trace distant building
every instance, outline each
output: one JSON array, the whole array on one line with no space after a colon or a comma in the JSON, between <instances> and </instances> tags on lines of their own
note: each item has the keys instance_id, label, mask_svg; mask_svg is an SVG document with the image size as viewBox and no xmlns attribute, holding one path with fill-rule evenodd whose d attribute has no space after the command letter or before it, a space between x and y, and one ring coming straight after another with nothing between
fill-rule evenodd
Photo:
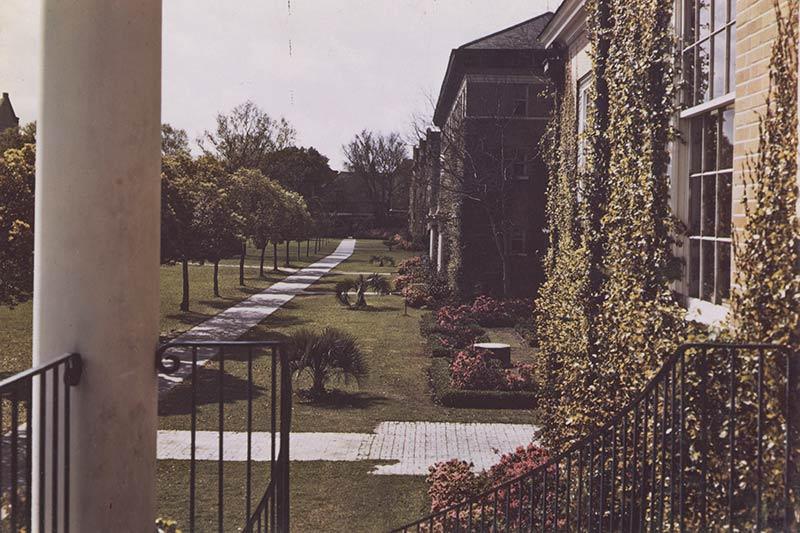
<instances>
[{"instance_id":1,"label":"distant building","mask_svg":"<svg viewBox=\"0 0 800 533\"><path fill-rule=\"evenodd\" d=\"M543 232L547 173L538 149L551 112L552 102L543 65L549 53L538 39L553 14L546 13L463 45L452 51L432 120L441 132L429 132L416 148L414 202L428 202L429 254L440 270L446 273L452 288L462 296L483 293L533 295L542 279L542 261L547 243ZM412 217L410 232L419 233L419 222Z\"/></svg>"},{"instance_id":2,"label":"distant building","mask_svg":"<svg viewBox=\"0 0 800 533\"><path fill-rule=\"evenodd\" d=\"M377 226L382 214L387 210L387 204L371 197L369 189L365 184L363 178L352 172L343 171L338 173L331 183L326 186L323 203L323 210L331 215L335 221L337 233L345 235L357 235L363 231L371 229ZM394 195L388 208L388 219L383 222L389 226L401 228L407 216L408 195L407 176L410 172L404 170L398 178L399 182ZM406 166L411 166L409 161Z\"/></svg>"},{"instance_id":3,"label":"distant building","mask_svg":"<svg viewBox=\"0 0 800 533\"><path fill-rule=\"evenodd\" d=\"M4 131L9 128L18 127L19 125L19 117L16 116L15 112L10 100L9 93L3 92L0 101L0 132Z\"/></svg>"}]
</instances>

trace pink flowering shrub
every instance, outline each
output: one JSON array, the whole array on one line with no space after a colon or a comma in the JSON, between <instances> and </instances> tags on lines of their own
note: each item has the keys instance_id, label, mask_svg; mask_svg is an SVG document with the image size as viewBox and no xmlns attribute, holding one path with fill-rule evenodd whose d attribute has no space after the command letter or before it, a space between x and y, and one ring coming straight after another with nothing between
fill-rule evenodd
<instances>
[{"instance_id":1,"label":"pink flowering shrub","mask_svg":"<svg viewBox=\"0 0 800 533\"><path fill-rule=\"evenodd\" d=\"M534 377L534 367L530 364L518 364L508 369L504 368L499 360L492 358L488 352L468 348L468 349L458 352L450 366L451 374L451 386L456 389L463 390L531 391L536 391L536 383Z\"/></svg>"},{"instance_id":2,"label":"pink flowering shrub","mask_svg":"<svg viewBox=\"0 0 800 533\"><path fill-rule=\"evenodd\" d=\"M401 292L408 306L415 308L419 308L424 306L428 306L432 304L432 300L424 286L415 284L413 285L408 285L403 288Z\"/></svg>"},{"instance_id":3,"label":"pink flowering shrub","mask_svg":"<svg viewBox=\"0 0 800 533\"><path fill-rule=\"evenodd\" d=\"M550 454L543 448L532 443L525 447L520 446L513 452L502 455L497 463L487 470L475 473L472 464L455 459L438 463L429 468L429 474L426 479L429 486L428 493L431 499L431 512L437 512L465 501L471 498L479 498L481 494L505 482L510 481L530 472L548 461ZM526 483L519 485L512 483L509 487L496 491L497 503L495 508L494 493L474 505L472 509L479 509L482 503L496 510L497 526L507 525L526 530L541 524L541 513L519 512L527 510L531 503L538 501L541 488L535 479L532 487ZM461 530L470 522L466 505L457 515ZM455 529L456 512L448 517L450 528ZM552 522L552 516L549 510L553 505L547 505L548 512L545 521ZM554 472L553 467L547 469L551 479ZM471 522L476 525L474 513Z\"/></svg>"},{"instance_id":4,"label":"pink flowering shrub","mask_svg":"<svg viewBox=\"0 0 800 533\"><path fill-rule=\"evenodd\" d=\"M468 349L458 353L451 364L451 386L457 389L470 390L500 390L504 383L505 377L501 362L492 358L485 352L472 349Z\"/></svg>"},{"instance_id":5,"label":"pink flowering shrub","mask_svg":"<svg viewBox=\"0 0 800 533\"><path fill-rule=\"evenodd\" d=\"M425 272L429 269L429 263L426 257L420 256L415 256L402 261L398 265L398 273L402 275L411 275L413 276L420 273Z\"/></svg>"},{"instance_id":6,"label":"pink flowering shrub","mask_svg":"<svg viewBox=\"0 0 800 533\"><path fill-rule=\"evenodd\" d=\"M476 298L470 308L472 319L479 323L482 327L511 327L515 325L519 322L533 315L533 301L529 299L519 299L499 300L489 296L481 295Z\"/></svg>"},{"instance_id":7,"label":"pink flowering shrub","mask_svg":"<svg viewBox=\"0 0 800 533\"><path fill-rule=\"evenodd\" d=\"M394 286L396 291L402 291L405 287L410 286L413 282L413 277L409 275L399 275L394 278Z\"/></svg>"}]
</instances>

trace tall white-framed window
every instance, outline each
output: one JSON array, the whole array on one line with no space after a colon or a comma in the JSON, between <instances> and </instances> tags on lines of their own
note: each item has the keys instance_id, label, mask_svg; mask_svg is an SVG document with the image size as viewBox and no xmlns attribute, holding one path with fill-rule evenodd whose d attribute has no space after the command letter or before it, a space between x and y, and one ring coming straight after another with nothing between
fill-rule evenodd
<instances>
[{"instance_id":1,"label":"tall white-framed window","mask_svg":"<svg viewBox=\"0 0 800 533\"><path fill-rule=\"evenodd\" d=\"M735 88L736 13L736 0L683 0L683 51L682 68L684 83L683 103L689 107L697 106L732 93Z\"/></svg>"},{"instance_id":2,"label":"tall white-framed window","mask_svg":"<svg viewBox=\"0 0 800 533\"><path fill-rule=\"evenodd\" d=\"M587 126L590 102L591 75L586 75L578 82L576 94L577 104L576 114L577 130L577 164L579 170L583 169L586 159L586 148L587 144L585 134Z\"/></svg>"}]
</instances>

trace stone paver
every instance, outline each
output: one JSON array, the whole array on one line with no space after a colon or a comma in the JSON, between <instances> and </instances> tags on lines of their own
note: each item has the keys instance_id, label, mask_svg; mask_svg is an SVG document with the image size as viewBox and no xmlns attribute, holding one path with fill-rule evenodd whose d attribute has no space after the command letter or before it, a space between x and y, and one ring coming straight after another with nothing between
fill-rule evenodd
<instances>
[{"instance_id":1,"label":"stone paver","mask_svg":"<svg viewBox=\"0 0 800 533\"><path fill-rule=\"evenodd\" d=\"M211 340L224 341L237 339L261 322L299 294L303 294L306 289L352 255L356 243L355 239L344 239L333 253L318 261L288 276L283 280L223 311L179 336L175 341L192 341ZM182 382L191 372L191 353L187 350L173 349L168 352L180 356L183 362L180 369L171 375L159 374L159 393L162 394ZM198 365L202 366L216 354L216 349L198 349Z\"/></svg>"},{"instance_id":2,"label":"stone paver","mask_svg":"<svg viewBox=\"0 0 800 533\"><path fill-rule=\"evenodd\" d=\"M290 456L293 461L351 461L372 460L395 461L391 464L377 466L372 473L380 475L427 475L429 466L435 463L455 458L473 462L477 470L484 469L496 463L500 454L512 451L518 447L530 443L537 428L533 425L515 424L429 422L401 422L390 421L379 423L374 433L295 432L290 435ZM158 433L158 459L188 460L190 456L190 431L163 430ZM227 461L245 461L247 456L247 434L242 432L225 432L223 459ZM196 459L201 460L218 460L219 433L212 431L198 431L196 435ZM266 461L270 460L271 440L268 432L255 432L252 437L251 454L254 461Z\"/></svg>"}]
</instances>

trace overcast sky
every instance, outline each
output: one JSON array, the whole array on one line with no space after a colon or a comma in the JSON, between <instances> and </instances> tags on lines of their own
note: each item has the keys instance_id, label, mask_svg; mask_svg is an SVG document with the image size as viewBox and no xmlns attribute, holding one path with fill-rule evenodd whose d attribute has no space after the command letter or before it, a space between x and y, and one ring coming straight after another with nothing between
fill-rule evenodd
<instances>
[{"instance_id":1,"label":"overcast sky","mask_svg":"<svg viewBox=\"0 0 800 533\"><path fill-rule=\"evenodd\" d=\"M162 120L187 130L192 139L213 125L215 115L250 98L273 116L284 116L297 128L299 145L313 146L329 157L334 168L342 167L341 146L362 129L408 133L412 114L430 113L429 99L437 96L451 48L555 8L560 0L164 0L163 83ZM2 0L0 11L0 91L9 92L16 111L24 123L35 119L38 111L41 0Z\"/></svg>"}]
</instances>

